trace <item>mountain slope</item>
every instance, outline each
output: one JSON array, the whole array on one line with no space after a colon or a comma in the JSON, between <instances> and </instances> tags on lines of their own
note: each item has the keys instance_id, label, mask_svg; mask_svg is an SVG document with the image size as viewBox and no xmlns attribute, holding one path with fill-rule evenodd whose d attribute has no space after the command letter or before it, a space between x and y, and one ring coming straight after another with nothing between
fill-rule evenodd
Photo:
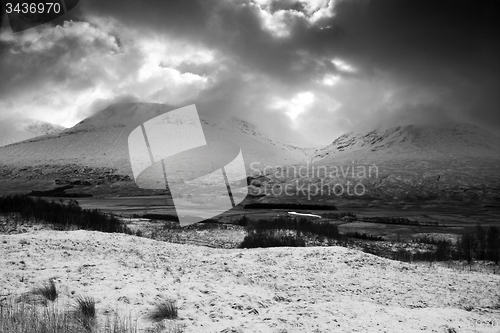
<instances>
[{"instance_id":1,"label":"mountain slope","mask_svg":"<svg viewBox=\"0 0 500 333\"><path fill-rule=\"evenodd\" d=\"M455 123L441 126L408 126L358 133L350 133L340 136L329 146L316 150L306 168L307 172L298 173L294 170L285 175L268 173L259 188L259 193L269 193L274 184L281 183L283 187L303 188L300 184L305 184L307 191L296 191L303 197L311 198L310 193L318 200L335 202L339 197L364 200L383 200L387 202L453 202L457 201L478 204L500 208L500 138L474 125L460 124ZM356 185L358 194L353 194Z\"/></svg>"},{"instance_id":2,"label":"mountain slope","mask_svg":"<svg viewBox=\"0 0 500 333\"><path fill-rule=\"evenodd\" d=\"M500 157L500 138L474 125L458 123L438 126L414 126L410 125L382 130L378 130L362 133L347 133L334 140L331 145L318 150L313 155L313 160L327 163L330 159L343 156L360 158L368 160L388 159L395 159L422 154L426 157L476 156L493 157Z\"/></svg>"},{"instance_id":3,"label":"mountain slope","mask_svg":"<svg viewBox=\"0 0 500 333\"><path fill-rule=\"evenodd\" d=\"M0 163L19 165L53 163L76 163L96 167L111 167L116 168L122 173L131 175L127 140L131 131L146 121L174 108L159 104L132 103L113 105L59 134L32 140L0 149ZM271 164L295 163L306 158L304 151L288 145L272 142L251 125L241 120L233 119L224 124L214 124L206 120L202 120L207 140L228 140L237 144L242 148L247 164L258 162L265 164Z\"/></svg>"},{"instance_id":4,"label":"mountain slope","mask_svg":"<svg viewBox=\"0 0 500 333\"><path fill-rule=\"evenodd\" d=\"M128 144L128 137L133 130L148 120L176 108L161 104L139 103L125 103L112 105L79 123L73 127L62 132L37 138L0 148L0 178L7 180L17 179L21 185L31 189L30 180L40 180L46 184L65 184L66 180L79 179L93 184L101 182L103 178L110 180L132 180L132 172ZM308 158L308 151L282 143L272 141L250 124L239 119L231 119L223 123L215 123L207 119L202 119L202 126L208 142L229 142L238 145L241 149L248 173L254 168L262 168L269 165L297 164Z\"/></svg>"},{"instance_id":5,"label":"mountain slope","mask_svg":"<svg viewBox=\"0 0 500 333\"><path fill-rule=\"evenodd\" d=\"M64 130L64 127L36 120L30 119L14 120L10 119L6 120L0 121L0 147L19 142L41 136L60 132Z\"/></svg>"}]
</instances>

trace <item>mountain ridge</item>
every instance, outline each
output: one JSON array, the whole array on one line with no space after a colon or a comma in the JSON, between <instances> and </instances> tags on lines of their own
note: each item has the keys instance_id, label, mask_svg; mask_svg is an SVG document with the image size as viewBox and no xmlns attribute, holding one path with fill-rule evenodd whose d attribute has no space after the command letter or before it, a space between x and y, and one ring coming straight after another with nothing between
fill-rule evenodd
<instances>
[{"instance_id":1,"label":"mountain ridge","mask_svg":"<svg viewBox=\"0 0 500 333\"><path fill-rule=\"evenodd\" d=\"M74 126L59 133L32 139L8 146L0 148L0 176L3 180L4 186L15 187L14 185L8 185L9 181L16 180L16 187L31 188L30 184L36 181L43 182L45 188L61 184L82 183L95 185L103 182L102 178L114 180L131 182L132 175L128 144L128 139L130 132L148 120L176 108L161 104L139 103L124 103L112 105L89 117ZM292 149L289 145L272 141L247 123L240 120L230 119L220 123L215 123L209 119L200 118L207 142L233 142L241 148L247 169L256 161L258 167L273 165L300 163L308 157L305 151L300 149Z\"/></svg>"},{"instance_id":2,"label":"mountain ridge","mask_svg":"<svg viewBox=\"0 0 500 333\"><path fill-rule=\"evenodd\" d=\"M451 123L451 124L431 126L415 125L398 126L381 130L374 130L362 132L350 132L340 136L327 146L316 150L311 158L315 161L322 162L328 162L328 158L346 156L350 154L360 158L372 159L377 159L375 155L383 155L387 157L392 154L391 158L406 157L424 152L429 156L434 156L440 155L444 157L453 155L458 156L472 156L496 154L500 157L500 138L476 125L461 123Z\"/></svg>"},{"instance_id":3,"label":"mountain ridge","mask_svg":"<svg viewBox=\"0 0 500 333\"><path fill-rule=\"evenodd\" d=\"M63 131L65 127L58 125L33 119L8 119L0 121L0 147L6 146L41 136L57 133Z\"/></svg>"}]
</instances>

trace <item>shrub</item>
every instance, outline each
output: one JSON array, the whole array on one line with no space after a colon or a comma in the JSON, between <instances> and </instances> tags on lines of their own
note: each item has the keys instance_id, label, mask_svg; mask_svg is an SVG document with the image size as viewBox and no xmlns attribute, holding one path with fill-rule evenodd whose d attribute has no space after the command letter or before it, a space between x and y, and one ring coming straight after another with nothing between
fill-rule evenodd
<instances>
[{"instance_id":1,"label":"shrub","mask_svg":"<svg viewBox=\"0 0 500 333\"><path fill-rule=\"evenodd\" d=\"M249 219L245 216L247 215L243 215L241 218L235 221L235 224L241 226L247 226L249 222Z\"/></svg>"},{"instance_id":2,"label":"shrub","mask_svg":"<svg viewBox=\"0 0 500 333\"><path fill-rule=\"evenodd\" d=\"M278 217L270 220L261 219L254 221L248 221L246 228L248 232L252 231L261 232L267 230L292 230L298 233L303 232L311 233L316 235L325 237L331 239L338 239L340 236L337 224L326 222L319 222L311 221L305 218Z\"/></svg>"},{"instance_id":3,"label":"shrub","mask_svg":"<svg viewBox=\"0 0 500 333\"><path fill-rule=\"evenodd\" d=\"M349 232L344 235L351 238L361 239L363 240L378 241L384 241L384 238L380 236L373 235L364 233L360 233L356 231L357 232Z\"/></svg>"},{"instance_id":4,"label":"shrub","mask_svg":"<svg viewBox=\"0 0 500 333\"><path fill-rule=\"evenodd\" d=\"M279 247L305 247L305 240L301 237L296 234L292 235L287 234L283 231L264 231L260 232L253 232L248 234L240 245L239 248L256 248Z\"/></svg>"},{"instance_id":5,"label":"shrub","mask_svg":"<svg viewBox=\"0 0 500 333\"><path fill-rule=\"evenodd\" d=\"M151 320L159 322L165 319L177 319L178 315L178 310L175 302L170 300L164 300L156 304L154 309L150 315L148 316Z\"/></svg>"}]
</instances>

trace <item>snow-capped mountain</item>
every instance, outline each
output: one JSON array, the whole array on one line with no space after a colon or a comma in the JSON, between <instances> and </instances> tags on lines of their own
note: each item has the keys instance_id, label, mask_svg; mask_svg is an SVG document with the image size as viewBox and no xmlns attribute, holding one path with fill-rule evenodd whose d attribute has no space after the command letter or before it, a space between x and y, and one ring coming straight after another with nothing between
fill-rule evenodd
<instances>
[{"instance_id":1,"label":"snow-capped mountain","mask_svg":"<svg viewBox=\"0 0 500 333\"><path fill-rule=\"evenodd\" d=\"M412 156L425 158L430 157L475 156L496 157L500 158L500 138L475 125L459 123L431 126L418 126L410 125L359 133L347 133L334 140L332 144L316 151L313 155L313 161L327 163L334 159L343 157L370 160L407 158Z\"/></svg>"},{"instance_id":2,"label":"snow-capped mountain","mask_svg":"<svg viewBox=\"0 0 500 333\"><path fill-rule=\"evenodd\" d=\"M175 108L160 104L138 103L112 105L59 134L32 140L3 148L0 152L0 164L8 164L25 165L55 163L59 164L72 163L94 167L110 167L118 169L120 173L131 174L131 169L129 160L128 137L131 131L146 121ZM289 145L272 141L250 124L241 120L233 119L221 124L216 124L205 119L201 119L207 140L224 140L232 142L240 146L243 152L246 164L258 162L264 165L277 165L300 162L308 157L306 151Z\"/></svg>"},{"instance_id":3,"label":"snow-capped mountain","mask_svg":"<svg viewBox=\"0 0 500 333\"><path fill-rule=\"evenodd\" d=\"M347 186L359 184L358 190L364 194L353 199L372 200L384 199L406 201L439 200L488 202L494 205L500 198L500 174L498 167L500 160L500 138L476 126L463 124L453 124L434 126L405 126L359 133L350 133L340 136L330 145L313 151L270 140L253 125L238 119L229 119L223 123L202 118L201 124L208 142L229 142L237 145L241 148L248 175L254 176L253 194L265 194L269 198L280 195L284 189L299 196L311 196L303 191L302 183L315 184L318 188L339 186L335 189L345 188L344 196L349 196ZM125 193L139 193L133 181L133 173L129 154L128 137L133 130L145 122L176 108L160 104L138 103L112 105L72 127L61 132L37 137L0 148L0 188L15 191L22 189L29 191L40 188L49 189L57 185L73 184L85 186L95 193L121 193L128 187L130 191ZM327 197L314 199L335 202L339 197L329 192ZM307 175L295 172L306 165ZM265 173L255 175L255 169L259 169ZM279 168L287 171L275 174ZM121 182L119 186L112 187L115 182ZM202 161L196 168L205 166ZM376 170L368 175L363 172ZM293 200L288 194L286 200Z\"/></svg>"},{"instance_id":4,"label":"snow-capped mountain","mask_svg":"<svg viewBox=\"0 0 500 333\"><path fill-rule=\"evenodd\" d=\"M407 126L357 133L350 133L340 136L329 145L314 152L309 163L302 174L295 172L284 177L270 173L263 178L259 188L260 192L279 183L293 192L290 188L302 188L296 184L311 182L312 186L311 192L329 193L320 200L338 200L337 196L327 190L336 187L342 196L350 199L423 202L434 201L466 201L495 207L500 200L500 138L474 125L455 123L454 124L429 126ZM352 187L358 185L358 195L352 195L353 191ZM308 193L300 191L300 195L309 197ZM351 195L347 192L350 183Z\"/></svg>"},{"instance_id":5,"label":"snow-capped mountain","mask_svg":"<svg viewBox=\"0 0 500 333\"><path fill-rule=\"evenodd\" d=\"M34 180L43 181L46 186L81 180L85 184L94 184L103 183L102 179L125 180L130 182L133 176L129 153L128 140L130 133L140 125L149 120L176 108L161 104L139 103L125 103L112 105L62 132L28 140L0 148L0 180L3 176L4 181L15 179L23 186L34 188L28 184ZM229 142L238 145L241 149L247 171L251 171L251 164L255 168L300 163L309 158L310 151L270 140L252 125L239 119L231 119L217 123L211 120L202 118L201 122L207 142Z\"/></svg>"},{"instance_id":6,"label":"snow-capped mountain","mask_svg":"<svg viewBox=\"0 0 500 333\"><path fill-rule=\"evenodd\" d=\"M60 132L64 130L65 128L59 125L51 124L49 123L31 119L14 120L10 119L0 121L0 147L19 142L41 136Z\"/></svg>"}]
</instances>

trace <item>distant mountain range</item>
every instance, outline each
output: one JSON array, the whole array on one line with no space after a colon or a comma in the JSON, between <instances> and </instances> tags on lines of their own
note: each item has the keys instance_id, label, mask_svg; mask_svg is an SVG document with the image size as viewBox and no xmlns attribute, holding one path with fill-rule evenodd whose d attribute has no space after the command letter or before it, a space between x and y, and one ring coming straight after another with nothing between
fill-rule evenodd
<instances>
[{"instance_id":1,"label":"distant mountain range","mask_svg":"<svg viewBox=\"0 0 500 333\"><path fill-rule=\"evenodd\" d=\"M216 123L208 119L202 119L202 127L209 142L221 141L235 143L241 148L251 183L250 192L263 200L303 200L304 196L310 197L311 188L304 192L300 182L321 186L337 187L358 184L364 188L363 196L353 197L343 192L342 198L377 201L378 200L426 202L452 201L471 202L483 205L500 206L500 138L476 126L458 123L429 126L403 126L342 135L327 146L316 149L306 149L270 140L253 125L238 119L229 119L222 123ZM93 194L130 195L146 194L134 184L128 148L128 137L132 130L146 121L175 108L160 104L139 103L114 104L70 128L63 131L42 132L42 136L32 138L0 148L0 187L4 193L45 189L66 185L76 186L75 190ZM317 195L313 199L324 202L336 201L339 197L330 193L328 197ZM373 174L364 176L359 172L371 166ZM306 175L290 171L307 168ZM286 187L295 197L283 194ZM314 168L322 167L318 174Z\"/></svg>"},{"instance_id":2,"label":"distant mountain range","mask_svg":"<svg viewBox=\"0 0 500 333\"><path fill-rule=\"evenodd\" d=\"M66 127L36 120L30 119L15 120L9 119L0 121L0 147L19 142L41 136L56 133L63 131Z\"/></svg>"},{"instance_id":3,"label":"distant mountain range","mask_svg":"<svg viewBox=\"0 0 500 333\"><path fill-rule=\"evenodd\" d=\"M131 168L129 160L128 137L131 131L146 121L175 108L161 104L137 103L113 105L84 120L73 127L66 130L15 144L0 149L0 164L23 165L60 164L75 163L92 167L107 167L116 168L119 173L131 175ZM202 118L202 123L206 138L210 141L229 141L237 144L242 147L246 163L258 162L264 165L274 165L298 163L308 158L313 150L298 148L285 143L273 142L260 132L253 125L238 119L231 119L224 123L218 124Z\"/></svg>"},{"instance_id":4,"label":"distant mountain range","mask_svg":"<svg viewBox=\"0 0 500 333\"><path fill-rule=\"evenodd\" d=\"M77 184L90 184L95 187L114 181L131 182L132 174L128 145L128 137L132 130L146 121L176 108L161 104L139 103L125 103L112 105L64 131L42 136L0 148L0 182L6 183L5 188L14 188L7 185L16 179L16 188L29 189L31 184L47 188L54 185ZM272 141L250 124L240 119L229 119L222 123L216 123L208 119L202 119L202 125L207 141L212 142L218 141L235 143L241 148L247 169L252 165L259 166L297 164L307 160L314 150L295 147L288 144Z\"/></svg>"}]
</instances>

